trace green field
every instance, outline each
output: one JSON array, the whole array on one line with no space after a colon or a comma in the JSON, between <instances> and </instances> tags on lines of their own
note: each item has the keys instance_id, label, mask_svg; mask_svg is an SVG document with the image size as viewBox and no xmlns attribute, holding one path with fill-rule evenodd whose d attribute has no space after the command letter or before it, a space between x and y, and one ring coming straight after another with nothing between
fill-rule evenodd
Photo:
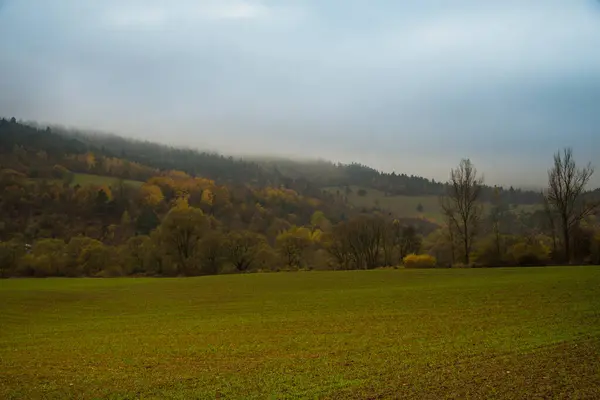
<instances>
[{"instance_id":1,"label":"green field","mask_svg":"<svg viewBox=\"0 0 600 400\"><path fill-rule=\"evenodd\" d=\"M82 186L89 185L96 185L100 186L104 185L109 186L113 186L119 182L119 179L114 177L97 175L90 174L76 173L73 180L72 185L78 185ZM143 182L131 180L123 180L124 184L135 186L140 186Z\"/></svg>"},{"instance_id":2,"label":"green field","mask_svg":"<svg viewBox=\"0 0 600 400\"><path fill-rule=\"evenodd\" d=\"M513 398L600 398L600 267L550 267L540 268L432 270L391 270L254 274L172 279L17 279L0 281L0 399L174 398L178 399L263 398L412 398L416 399Z\"/></svg>"},{"instance_id":3,"label":"green field","mask_svg":"<svg viewBox=\"0 0 600 400\"><path fill-rule=\"evenodd\" d=\"M390 211L399 217L408 218L425 218L435 222L440 223L444 221L443 213L440 206L439 197L432 195L411 196L405 195L387 195L383 192L375 189L350 186L352 191L347 197L350 204L356 207L364 207L368 209L375 207ZM535 205L519 205L510 208L515 212L532 212L541 206ZM345 195L345 191L344 187L330 187L323 190L332 193L340 193ZM362 196L357 194L360 189L366 190L366 195ZM423 212L419 212L417 208L420 203L423 207ZM484 207L489 205L485 202Z\"/></svg>"}]
</instances>

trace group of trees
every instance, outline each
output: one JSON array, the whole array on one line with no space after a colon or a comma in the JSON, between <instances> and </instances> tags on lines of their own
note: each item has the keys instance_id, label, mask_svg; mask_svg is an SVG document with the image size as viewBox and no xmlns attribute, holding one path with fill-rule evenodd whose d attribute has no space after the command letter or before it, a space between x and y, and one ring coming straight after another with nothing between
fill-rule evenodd
<instances>
[{"instance_id":1,"label":"group of trees","mask_svg":"<svg viewBox=\"0 0 600 400\"><path fill-rule=\"evenodd\" d=\"M597 202L585 189L594 170L590 166L578 168L569 149L555 155L546 192L536 194L540 206L528 213L515 213L510 198L533 197L517 190L486 187L472 163L465 159L452 171L447 184L409 177L384 174L358 164L346 166L323 163L312 167L294 162L274 164L258 163L101 135L66 134L21 124L14 120L1 119L0 124L0 198L0 276L53 276L198 275L257 270L302 269L367 269L400 265L410 254L426 254L432 257L412 258L411 265L431 266L474 265L488 266L578 262L600 263L600 233L596 221ZM392 185L422 187L410 193L438 193L445 220L438 226L424 219L402 220L383 210L355 208L320 187L333 182L351 184L368 182L369 186L392 193ZM323 169L329 171L325 176L318 176Z\"/></svg>"},{"instance_id":2,"label":"group of trees","mask_svg":"<svg viewBox=\"0 0 600 400\"><path fill-rule=\"evenodd\" d=\"M446 234L450 250L450 262L455 263L459 253L465 265L470 265L474 255L477 262L487 265L494 264L529 264L585 262L594 263L599 262L600 232L595 215L600 209L600 199L586 189L594 171L590 164L582 168L577 167L571 148L567 148L555 153L553 166L548 172L548 186L542 193L544 208L541 223L517 236L504 234L501 227L506 216L506 209L497 195L493 200L489 215L485 216L481 198L483 180L469 159L462 160L457 169L452 169L446 195L441 197L441 206L446 218L446 224L443 230Z\"/></svg>"}]
</instances>

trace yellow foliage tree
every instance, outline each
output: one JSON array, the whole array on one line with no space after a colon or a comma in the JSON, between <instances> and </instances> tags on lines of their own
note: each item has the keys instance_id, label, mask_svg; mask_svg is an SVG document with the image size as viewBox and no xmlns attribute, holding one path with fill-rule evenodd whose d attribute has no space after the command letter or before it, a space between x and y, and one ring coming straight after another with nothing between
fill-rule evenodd
<instances>
[{"instance_id":1,"label":"yellow foliage tree","mask_svg":"<svg viewBox=\"0 0 600 400\"><path fill-rule=\"evenodd\" d=\"M214 196L213 192L209 189L205 189L202 193L201 200L202 203L213 206L214 201Z\"/></svg>"},{"instance_id":2,"label":"yellow foliage tree","mask_svg":"<svg viewBox=\"0 0 600 400\"><path fill-rule=\"evenodd\" d=\"M164 200L164 196L160 187L156 185L147 183L143 184L140 190L142 198L143 203L151 207L155 207L159 204Z\"/></svg>"}]
</instances>

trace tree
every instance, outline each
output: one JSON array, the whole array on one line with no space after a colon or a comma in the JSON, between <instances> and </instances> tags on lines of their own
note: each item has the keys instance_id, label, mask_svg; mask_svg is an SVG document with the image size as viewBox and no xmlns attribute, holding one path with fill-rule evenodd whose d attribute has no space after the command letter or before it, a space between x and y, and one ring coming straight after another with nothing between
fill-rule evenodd
<instances>
[{"instance_id":1,"label":"tree","mask_svg":"<svg viewBox=\"0 0 600 400\"><path fill-rule=\"evenodd\" d=\"M492 198L492 205L490 211L490 219L494 243L495 256L494 258L497 262L500 261L502 253L502 248L501 223L503 220L506 213L506 209L505 205L502 201L500 194L500 190L498 187L494 187L494 190Z\"/></svg>"},{"instance_id":2,"label":"tree","mask_svg":"<svg viewBox=\"0 0 600 400\"><path fill-rule=\"evenodd\" d=\"M400 241L400 245L399 252L401 262L408 254L418 254L421 248L422 240L413 226L407 226L402 228Z\"/></svg>"},{"instance_id":3,"label":"tree","mask_svg":"<svg viewBox=\"0 0 600 400\"><path fill-rule=\"evenodd\" d=\"M201 272L208 275L217 274L221 265L222 260L224 256L224 250L225 238L223 234L217 231L206 234L199 244L199 253Z\"/></svg>"},{"instance_id":4,"label":"tree","mask_svg":"<svg viewBox=\"0 0 600 400\"><path fill-rule=\"evenodd\" d=\"M451 170L451 175L446 195L441 198L441 205L444 213L448 218L449 222L449 226L455 228L455 232L459 237L463 245L464 257L464 261L467 266L470 262L470 254L477 230L482 212L482 208L478 202L483 184L483 178L477 176L477 171L469 159L463 159L457 168Z\"/></svg>"},{"instance_id":5,"label":"tree","mask_svg":"<svg viewBox=\"0 0 600 400\"><path fill-rule=\"evenodd\" d=\"M164 196L160 187L156 185L147 183L142 185L140 189L141 196L143 204L152 208L156 207L164 200Z\"/></svg>"},{"instance_id":6,"label":"tree","mask_svg":"<svg viewBox=\"0 0 600 400\"><path fill-rule=\"evenodd\" d=\"M0 242L0 278L5 278L11 276L17 268L19 258L22 257L25 252L25 245L14 239L8 242Z\"/></svg>"},{"instance_id":7,"label":"tree","mask_svg":"<svg viewBox=\"0 0 600 400\"><path fill-rule=\"evenodd\" d=\"M321 211L315 211L311 217L311 224L314 230L315 229L319 229L323 231L329 231L331 228L331 222L326 218L325 214Z\"/></svg>"},{"instance_id":8,"label":"tree","mask_svg":"<svg viewBox=\"0 0 600 400\"><path fill-rule=\"evenodd\" d=\"M199 245L200 240L209 227L209 221L201 210L188 205L186 201L182 199L169 212L165 217L160 227L160 232L162 241L166 249L177 261L179 273L192 273L194 258Z\"/></svg>"},{"instance_id":9,"label":"tree","mask_svg":"<svg viewBox=\"0 0 600 400\"><path fill-rule=\"evenodd\" d=\"M380 254L385 236L386 227L385 220L379 216L372 216L362 215L345 222L340 223L334 230L332 236L327 242L327 250L337 260L339 265L343 268L347 268L351 265L357 269L373 269L380 265Z\"/></svg>"},{"instance_id":10,"label":"tree","mask_svg":"<svg viewBox=\"0 0 600 400\"><path fill-rule=\"evenodd\" d=\"M557 217L562 235L563 254L565 261L570 262L571 258L571 240L572 232L584 218L591 214L599 205L597 201L587 203L584 198L586 187L595 170L589 163L583 168L578 168L574 159L572 149L566 148L554 154L554 165L548 172L548 186L545 197L550 210L550 216L553 212Z\"/></svg>"},{"instance_id":11,"label":"tree","mask_svg":"<svg viewBox=\"0 0 600 400\"><path fill-rule=\"evenodd\" d=\"M286 231L279 234L276 238L276 247L281 256L285 259L287 265L291 267L300 267L305 256L306 251L309 249L313 241L313 236L311 231L307 228L294 226Z\"/></svg>"},{"instance_id":12,"label":"tree","mask_svg":"<svg viewBox=\"0 0 600 400\"><path fill-rule=\"evenodd\" d=\"M255 263L262 247L267 246L266 240L264 236L250 231L233 231L228 234L226 242L226 251L228 255L228 259L235 267L240 272L244 272L250 270Z\"/></svg>"},{"instance_id":13,"label":"tree","mask_svg":"<svg viewBox=\"0 0 600 400\"><path fill-rule=\"evenodd\" d=\"M141 211L140 215L135 219L135 225L136 233L146 235L150 234L155 228L159 226L160 222L159 218L153 210L149 207L144 207Z\"/></svg>"},{"instance_id":14,"label":"tree","mask_svg":"<svg viewBox=\"0 0 600 400\"><path fill-rule=\"evenodd\" d=\"M324 241L325 249L339 267L344 270L350 269L353 261L350 244L348 240L346 240L346 229L345 222L334 227L332 232L325 235Z\"/></svg>"},{"instance_id":15,"label":"tree","mask_svg":"<svg viewBox=\"0 0 600 400\"><path fill-rule=\"evenodd\" d=\"M124 255L122 258L123 263L125 264L126 270L129 273L135 274L148 272L146 260L148 257L148 251L151 244L149 236L143 235L138 235L128 239L124 247Z\"/></svg>"}]
</instances>

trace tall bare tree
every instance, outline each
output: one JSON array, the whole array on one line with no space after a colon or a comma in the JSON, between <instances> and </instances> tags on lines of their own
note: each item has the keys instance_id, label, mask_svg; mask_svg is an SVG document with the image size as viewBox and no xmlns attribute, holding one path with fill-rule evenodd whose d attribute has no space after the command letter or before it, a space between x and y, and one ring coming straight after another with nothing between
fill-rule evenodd
<instances>
[{"instance_id":1,"label":"tall bare tree","mask_svg":"<svg viewBox=\"0 0 600 400\"><path fill-rule=\"evenodd\" d=\"M463 245L464 257L465 264L470 264L470 254L479 223L482 213L482 208L478 201L483 183L483 178L477 176L477 171L469 159L463 159L457 168L451 170L450 180L448 184L447 194L441 198L441 206L448 219L450 229L455 228L453 231L458 237Z\"/></svg>"},{"instance_id":2,"label":"tall bare tree","mask_svg":"<svg viewBox=\"0 0 600 400\"><path fill-rule=\"evenodd\" d=\"M548 172L548 187L545 194L545 198L550 210L550 214L554 213L557 217L562 235L562 243L565 261L569 262L571 258L571 242L572 232L584 218L592 213L599 206L598 202L586 202L584 198L586 187L595 170L589 163L583 168L578 168L574 159L572 149L566 148L554 154L554 165Z\"/></svg>"}]
</instances>

